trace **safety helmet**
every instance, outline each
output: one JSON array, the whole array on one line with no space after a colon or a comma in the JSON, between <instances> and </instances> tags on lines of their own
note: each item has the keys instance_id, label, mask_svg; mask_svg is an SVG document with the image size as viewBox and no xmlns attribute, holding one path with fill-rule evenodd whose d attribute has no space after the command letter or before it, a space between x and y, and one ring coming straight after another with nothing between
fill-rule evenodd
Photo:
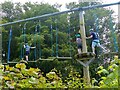
<instances>
[{"instance_id":1,"label":"safety helmet","mask_svg":"<svg viewBox=\"0 0 120 90\"><path fill-rule=\"evenodd\" d=\"M25 43L25 45L28 45L28 43Z\"/></svg>"},{"instance_id":2,"label":"safety helmet","mask_svg":"<svg viewBox=\"0 0 120 90\"><path fill-rule=\"evenodd\" d=\"M95 30L91 29L90 28L89 32L93 32Z\"/></svg>"},{"instance_id":3,"label":"safety helmet","mask_svg":"<svg viewBox=\"0 0 120 90\"><path fill-rule=\"evenodd\" d=\"M80 33L77 33L76 37L79 38L80 38L81 34L80 36Z\"/></svg>"}]
</instances>

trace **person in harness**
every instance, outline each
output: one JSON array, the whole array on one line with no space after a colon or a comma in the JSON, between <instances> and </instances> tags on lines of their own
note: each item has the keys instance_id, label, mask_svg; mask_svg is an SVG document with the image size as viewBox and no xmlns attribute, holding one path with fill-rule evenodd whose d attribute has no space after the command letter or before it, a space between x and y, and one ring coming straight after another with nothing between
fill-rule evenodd
<instances>
[{"instance_id":1,"label":"person in harness","mask_svg":"<svg viewBox=\"0 0 120 90\"><path fill-rule=\"evenodd\" d=\"M96 31L95 33L93 29L90 29L89 32L90 32L90 36L85 38L87 39L91 39L92 37L92 51L95 55L95 48L96 46L102 48L104 51L105 53L106 51L104 47L100 45L99 36L99 35Z\"/></svg>"},{"instance_id":2,"label":"person in harness","mask_svg":"<svg viewBox=\"0 0 120 90\"><path fill-rule=\"evenodd\" d=\"M82 45L81 34L79 32L75 35L76 37L76 41L78 50L78 54L80 54L82 51Z\"/></svg>"},{"instance_id":3,"label":"person in harness","mask_svg":"<svg viewBox=\"0 0 120 90\"><path fill-rule=\"evenodd\" d=\"M37 47L32 47L27 44L29 43L25 43L24 47L26 52L25 55L26 55L25 58L26 56L26 61L28 61L28 56L30 52L30 49L33 49Z\"/></svg>"}]
</instances>

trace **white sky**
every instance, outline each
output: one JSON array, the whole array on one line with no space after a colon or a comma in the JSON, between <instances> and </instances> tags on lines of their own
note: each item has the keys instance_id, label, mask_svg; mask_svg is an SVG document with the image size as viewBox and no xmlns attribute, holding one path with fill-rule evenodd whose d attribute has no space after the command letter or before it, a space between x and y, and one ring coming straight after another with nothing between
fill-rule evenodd
<instances>
[{"instance_id":1,"label":"white sky","mask_svg":"<svg viewBox=\"0 0 120 90\"><path fill-rule=\"evenodd\" d=\"M70 2L74 2L72 1L76 2L81 1L81 2L85 1L83 2L88 1L95 1L93 0L0 0L0 2L8 1L19 2L24 3L29 1L32 2L47 2L52 5L56 3L62 4L61 12L62 11L66 10L65 9L65 4ZM110 3L114 3L120 1L120 0L99 0L97 1L101 1L105 4ZM115 15L118 15L118 5L114 5L109 7L114 10L116 12ZM107 6L107 8L108 8L108 7Z\"/></svg>"}]
</instances>

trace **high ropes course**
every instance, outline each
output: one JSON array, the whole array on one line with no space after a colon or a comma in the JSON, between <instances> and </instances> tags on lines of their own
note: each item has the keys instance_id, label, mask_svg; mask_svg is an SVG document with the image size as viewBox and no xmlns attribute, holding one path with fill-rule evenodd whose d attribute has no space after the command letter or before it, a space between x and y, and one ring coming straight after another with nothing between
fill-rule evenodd
<instances>
[{"instance_id":1,"label":"high ropes course","mask_svg":"<svg viewBox=\"0 0 120 90\"><path fill-rule=\"evenodd\" d=\"M10 57L11 50L10 49L11 42L12 36L12 25L17 23L26 22L24 25L23 29L22 30L22 34L24 35L24 39L23 42L26 42L25 36L26 34L26 25L28 22L29 21L30 21L43 18L47 17L54 16L66 13L78 11L81 13L79 13L79 17L80 27L82 40L83 42L82 41L83 50L81 54L82 55L75 55L75 57L71 57L71 50L70 53L69 57L59 57L58 54L58 34L57 23L56 26L56 54L55 58L53 55L51 55L52 57L48 59L45 59L41 58L41 52L43 52L39 49L39 53L40 58L36 60L36 48L34 50L34 58L35 60L33 61L28 61L31 62L36 62L40 60L49 60L51 61L56 59L61 60L66 60L77 59L86 60L86 56L88 60L89 59L91 59L90 58L95 56L95 54L94 56L91 52L87 52L86 39L83 37L87 36L85 34L84 17L83 12L84 11L97 8L106 7L108 6L120 4L120 2L118 2L116 3L107 4L99 5L89 6L85 7L75 8L70 10L59 12L52 13L39 16L34 17L21 20L13 21L15 22L10 22L2 24L0 24L0 27L7 26L7 25L11 25L11 27L9 31L9 36L8 47L7 62L8 63L13 63L9 61ZM112 27L113 26L112 23L112 21L110 21L110 25L111 27L110 27L112 31L112 35L114 38L114 47L116 52L118 52L118 47L117 47L115 35L113 33L114 31ZM98 22L98 19L96 15L97 14L94 14L96 26L96 30L98 33L98 26L97 28L98 24L97 26ZM34 35L35 34L38 32L36 31L39 31L38 33L41 34L40 33L40 32L41 31L36 29L39 27L40 29L40 25L37 24L35 27ZM24 52L25 53L22 47L22 44L21 47L21 60L24 56ZM52 23L50 27L51 33L51 45L52 43L53 38L52 36L52 32L53 34L52 29L53 29L52 27ZM70 34L70 30L69 28L68 34ZM34 46L36 46L36 42L35 41ZM57 18L55 22L56 24L57 22ZM69 43L69 44L71 48L71 43ZM41 45L39 45L39 47L40 49L41 47ZM53 50L52 53L54 52ZM117 53L112 53L115 54ZM89 58L87 57L91 57ZM15 63L17 63L16 61ZM111 19L111 16L110 17Z\"/></svg>"},{"instance_id":2,"label":"high ropes course","mask_svg":"<svg viewBox=\"0 0 120 90\"><path fill-rule=\"evenodd\" d=\"M62 57L58 55L58 34L57 19L55 20L56 28L56 52L52 51L52 53L51 58L46 58L48 59L41 58L42 51L41 50L41 46L39 43L39 51L38 49L39 54L39 58L35 58L38 56L36 56L37 50L35 47L34 52L34 61L27 61L30 62L35 62L49 60L47 61L52 61L56 59L61 60L68 60L77 59L78 61L78 58L80 62L83 66L83 62L82 64L81 60L90 60L92 57L92 59L96 56L91 52L87 52L86 39L83 37L87 36L85 34L84 17L83 12L84 11L92 9L105 7L113 5L117 5L120 4L120 2L115 2L117 3L106 4L100 5L88 6L84 7L74 8L70 10L59 12L52 13L39 16L29 18L21 20L16 20L18 21L11 22L0 24L0 27L2 27L6 26L11 25L11 27L9 31L9 36L8 47L7 62L8 63L18 63L16 62L12 62L8 61L10 60L11 47L10 49L11 45L12 35L13 28L12 25L16 24L16 23L20 24L19 23L25 22L24 27L22 29L22 34L24 35L24 39L23 42L26 42L27 41L25 37L26 33L26 28L27 30L26 26L28 23L28 21L31 21L39 19L40 21L40 19L49 17L58 15L62 14L67 13L78 11L79 11L79 22L81 23L79 23L82 41L83 41L82 43L83 49L82 53L79 55L75 55L73 58L71 55L71 48L69 48L70 52L69 50L70 53L68 57L64 56ZM39 28L41 27L40 24L36 24L34 32L35 36L35 40L36 38L36 33L40 34L41 33L39 29L38 31L38 26ZM115 44L114 48L116 49L116 52L118 52L118 48L116 42L116 38L114 38L114 46ZM52 24L50 25L51 35L51 44L52 44L53 38L52 34L53 34L52 28ZM21 56L20 54L21 60L24 56L24 52L25 53L21 45ZM97 26L98 22L97 24L98 20L97 22L98 19L96 15L94 15L95 17L96 26ZM113 31L111 20L110 22L110 26L112 27L110 27L112 31L113 34L114 30ZM70 30L69 28L68 34L70 34ZM34 46L36 46L36 42L34 42ZM71 43L69 43L69 47L71 47ZM53 56L53 53L55 53L57 54ZM114 36L116 35L112 34L113 37L116 37ZM96 27L96 31L97 29L98 31L98 27ZM50 47L54 48L52 46ZM115 52L114 54L116 54ZM69 37L70 39L70 36Z\"/></svg>"},{"instance_id":3,"label":"high ropes course","mask_svg":"<svg viewBox=\"0 0 120 90\"><path fill-rule=\"evenodd\" d=\"M14 62L10 61L11 52L11 48L12 32L14 27L12 26L15 24L19 24L25 21L24 26L21 30L22 30L23 40L24 44L27 41L25 37L26 37L26 33L28 21L40 20L40 19L49 17L54 16L56 16L62 14L67 14L78 11L79 13L79 24L80 30L82 41L82 53L80 54L75 54L73 57L71 54L71 47L72 45L70 41L68 40L69 50L69 56L63 56L65 55L59 56L58 50L59 51L58 33L58 23L57 19L54 20L55 24L55 28L54 29L56 30L55 34L56 38L53 37L53 24L51 22L50 29L50 33L51 45L52 51L51 49L51 54L50 58L43 58L42 55L43 52L41 48L42 47L40 39L38 42L37 41L36 43L37 35L41 35L41 33L39 29L37 29L41 27L40 23L32 23L32 25L35 24L35 27L34 32L32 32L34 35L34 46L36 46L36 44L39 43L38 48L34 48L34 54L33 52L34 60L35 61L28 61L28 63L33 63L33 62L37 63L39 61L52 61L57 59L58 60L70 60L74 59L83 66L84 77L84 81L86 85L90 85L89 67L89 65L95 58L95 54L91 53L93 52L88 52L87 50L85 30L84 15L84 11L92 9L100 8L109 6L113 5L117 5L120 4L120 2L116 2L116 3L107 4L99 5L89 6L76 8L69 10L61 12L57 12L43 15L34 17L21 20L13 21L15 22L10 22L2 24L0 24L0 27L4 27L9 25L12 27L9 30L8 50L7 57L7 62L6 64L2 64L4 65L12 63L12 64L14 63L15 64L19 62ZM110 15L110 22L109 20L110 28L110 29L112 33L114 48L116 52L115 53L111 52L110 53L106 53L106 55L116 55L118 51L118 47L116 41L115 35L114 33L113 24ZM21 42L21 47L20 51L21 51L20 56L21 60L23 58L25 53L23 47L22 43ZM98 33L98 19L96 15L97 14L94 14L96 30ZM71 31L70 30L70 24L68 19L68 33L67 31L68 36L69 40L71 37L70 36ZM54 43L56 43L55 47L54 45L55 52L53 49L53 39L55 40ZM37 57L37 53L39 57L38 59ZM22 62L24 62L24 60L19 61Z\"/></svg>"}]
</instances>

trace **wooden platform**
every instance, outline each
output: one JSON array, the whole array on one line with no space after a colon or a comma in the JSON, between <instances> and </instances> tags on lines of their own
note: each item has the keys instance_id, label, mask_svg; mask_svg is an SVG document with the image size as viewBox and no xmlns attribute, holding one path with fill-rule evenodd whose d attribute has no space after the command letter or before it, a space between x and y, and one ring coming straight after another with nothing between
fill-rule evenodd
<instances>
[{"instance_id":1,"label":"wooden platform","mask_svg":"<svg viewBox=\"0 0 120 90\"><path fill-rule=\"evenodd\" d=\"M95 55L95 54L91 52L87 52L87 53L76 54L75 57L75 59L80 60L88 60L96 56Z\"/></svg>"}]
</instances>

